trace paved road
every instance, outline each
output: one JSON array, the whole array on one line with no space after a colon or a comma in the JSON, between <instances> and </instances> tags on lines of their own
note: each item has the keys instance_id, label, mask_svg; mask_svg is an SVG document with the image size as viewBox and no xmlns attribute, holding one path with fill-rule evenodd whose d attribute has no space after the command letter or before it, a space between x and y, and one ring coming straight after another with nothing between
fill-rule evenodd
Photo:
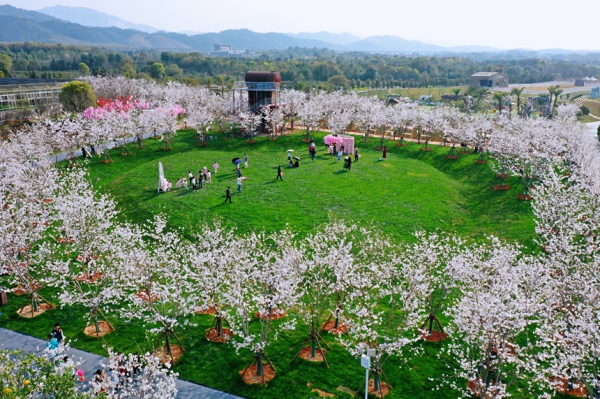
<instances>
[{"instance_id":1,"label":"paved road","mask_svg":"<svg viewBox=\"0 0 600 399\"><path fill-rule=\"evenodd\" d=\"M38 353L45 348L45 341L9 330L0 328L0 348L4 349L15 350L20 349L28 353ZM242 398L183 380L177 380L178 393L176 399L242 399ZM69 349L69 356L76 362L80 359L84 362L78 367L83 370L86 378L90 378L97 369L101 367L100 362L107 359L97 355L75 349Z\"/></svg>"}]
</instances>

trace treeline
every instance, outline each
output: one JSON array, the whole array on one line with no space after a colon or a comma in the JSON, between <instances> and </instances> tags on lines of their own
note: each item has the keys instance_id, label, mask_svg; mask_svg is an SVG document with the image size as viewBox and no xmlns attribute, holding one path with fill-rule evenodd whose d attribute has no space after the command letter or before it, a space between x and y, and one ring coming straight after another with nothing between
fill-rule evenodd
<instances>
[{"instance_id":1,"label":"treeline","mask_svg":"<svg viewBox=\"0 0 600 399\"><path fill-rule=\"evenodd\" d=\"M104 49L99 47L32 43L0 44L0 53L9 56L12 60L11 73L16 76L31 77L41 77L52 72L83 71L81 63L87 65L90 74L102 76L122 75L130 77L178 80L193 84L212 83L217 76L225 77L228 81L241 80L248 70L274 70L280 72L284 81L292 82L294 87L317 86L330 82L350 87L395 87L451 86L468 84L470 74L481 71L496 71L506 73L511 83L526 83L579 78L586 76L600 76L600 59L594 55L565 57L564 55L548 56L541 58L526 58L527 53L518 55L482 53L460 56L420 56L371 54L358 52L340 53L324 49L293 48L266 52L256 58L234 58L210 57L198 52L121 51Z\"/></svg>"}]
</instances>

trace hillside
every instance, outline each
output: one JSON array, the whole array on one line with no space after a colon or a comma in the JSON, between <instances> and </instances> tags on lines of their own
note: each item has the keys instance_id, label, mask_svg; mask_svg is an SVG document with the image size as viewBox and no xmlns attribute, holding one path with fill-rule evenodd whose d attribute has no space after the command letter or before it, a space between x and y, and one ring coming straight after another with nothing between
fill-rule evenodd
<instances>
[{"instance_id":1,"label":"hillside","mask_svg":"<svg viewBox=\"0 0 600 399\"><path fill-rule=\"evenodd\" d=\"M100 12L90 8L82 7L72 7L57 5L56 6L41 8L39 12L62 20L79 24L90 27L115 27L123 29L133 29L148 33L153 33L158 31L159 29L143 24L138 24L123 20L115 16Z\"/></svg>"}]
</instances>

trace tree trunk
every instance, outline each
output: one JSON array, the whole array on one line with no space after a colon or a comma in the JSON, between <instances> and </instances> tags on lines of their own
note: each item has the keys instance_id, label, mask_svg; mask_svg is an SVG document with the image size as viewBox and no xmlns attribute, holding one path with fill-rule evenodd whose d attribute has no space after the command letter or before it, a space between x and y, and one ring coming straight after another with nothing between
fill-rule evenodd
<instances>
[{"instance_id":1,"label":"tree trunk","mask_svg":"<svg viewBox=\"0 0 600 399\"><path fill-rule=\"evenodd\" d=\"M167 352L170 356L172 355L170 337L170 333L169 329L165 329L165 333L166 345Z\"/></svg>"},{"instance_id":2,"label":"tree trunk","mask_svg":"<svg viewBox=\"0 0 600 399\"><path fill-rule=\"evenodd\" d=\"M256 354L257 362L257 376L262 376L263 374L263 363L262 359L263 355L262 352Z\"/></svg>"},{"instance_id":3,"label":"tree trunk","mask_svg":"<svg viewBox=\"0 0 600 399\"><path fill-rule=\"evenodd\" d=\"M316 347L317 341L316 343L316 338L317 337L313 336L311 344L311 357L314 358L316 357Z\"/></svg>"},{"instance_id":4,"label":"tree trunk","mask_svg":"<svg viewBox=\"0 0 600 399\"><path fill-rule=\"evenodd\" d=\"M98 316L97 311L94 311L94 320L96 331L96 333L98 336L101 331L98 319Z\"/></svg>"},{"instance_id":5,"label":"tree trunk","mask_svg":"<svg viewBox=\"0 0 600 399\"><path fill-rule=\"evenodd\" d=\"M223 322L222 317L219 316L217 317L216 318L217 329L218 335L216 336L221 337L222 337L223 329Z\"/></svg>"}]
</instances>

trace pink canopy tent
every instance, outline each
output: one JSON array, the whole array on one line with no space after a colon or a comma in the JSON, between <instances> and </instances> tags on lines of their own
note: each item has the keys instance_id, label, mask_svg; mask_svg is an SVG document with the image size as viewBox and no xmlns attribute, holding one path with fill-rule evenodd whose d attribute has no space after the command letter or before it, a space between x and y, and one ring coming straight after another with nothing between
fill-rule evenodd
<instances>
[{"instance_id":1,"label":"pink canopy tent","mask_svg":"<svg viewBox=\"0 0 600 399\"><path fill-rule=\"evenodd\" d=\"M337 143L337 149L342 145L344 146L344 154L352 154L354 151L354 137L344 136L338 136L336 137L332 135L327 135L324 139L325 145L329 145L333 143Z\"/></svg>"}]
</instances>

